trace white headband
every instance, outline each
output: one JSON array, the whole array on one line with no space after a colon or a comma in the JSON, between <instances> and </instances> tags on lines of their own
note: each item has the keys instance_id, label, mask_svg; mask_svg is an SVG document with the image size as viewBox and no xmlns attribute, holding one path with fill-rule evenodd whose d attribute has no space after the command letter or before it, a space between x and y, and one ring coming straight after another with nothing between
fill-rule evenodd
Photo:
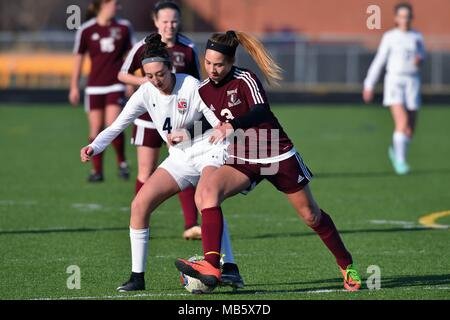
<instances>
[{"instance_id":1,"label":"white headband","mask_svg":"<svg viewBox=\"0 0 450 320\"><path fill-rule=\"evenodd\" d=\"M163 57L152 57L148 58L142 60L142 65L144 65L148 63L157 62L170 62L169 60Z\"/></svg>"}]
</instances>

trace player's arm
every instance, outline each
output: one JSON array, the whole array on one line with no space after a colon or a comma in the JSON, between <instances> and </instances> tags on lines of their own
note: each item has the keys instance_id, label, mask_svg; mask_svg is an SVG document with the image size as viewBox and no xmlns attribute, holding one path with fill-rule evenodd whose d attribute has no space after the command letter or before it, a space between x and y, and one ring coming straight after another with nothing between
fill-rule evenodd
<instances>
[{"instance_id":1,"label":"player's arm","mask_svg":"<svg viewBox=\"0 0 450 320\"><path fill-rule=\"evenodd\" d=\"M84 162L89 161L91 156L97 155L103 151L119 134L125 130L127 126L133 122L134 120L147 111L145 107L143 96L143 90L137 90L131 97L120 114L112 124L101 132L90 145L83 147L80 152L81 161Z\"/></svg>"},{"instance_id":2,"label":"player's arm","mask_svg":"<svg viewBox=\"0 0 450 320\"><path fill-rule=\"evenodd\" d=\"M73 68L71 78L70 87L69 98L69 102L74 106L78 104L80 100L79 79L80 81L81 72L84 59L84 55L82 54L75 54Z\"/></svg>"},{"instance_id":3,"label":"player's arm","mask_svg":"<svg viewBox=\"0 0 450 320\"><path fill-rule=\"evenodd\" d=\"M137 53L142 44L140 41L132 49L128 54L118 74L118 80L126 84L135 86L139 86L147 82L147 78L144 76L136 76L135 74L136 70L139 70L141 66L140 62L141 63Z\"/></svg>"},{"instance_id":4,"label":"player's arm","mask_svg":"<svg viewBox=\"0 0 450 320\"><path fill-rule=\"evenodd\" d=\"M366 103L370 102L373 98L375 85L387 61L389 53L389 37L385 34L382 39L378 50L377 51L376 55L369 68L368 73L364 81L363 99Z\"/></svg>"},{"instance_id":5,"label":"player's arm","mask_svg":"<svg viewBox=\"0 0 450 320\"><path fill-rule=\"evenodd\" d=\"M81 75L84 58L89 48L88 34L86 33L85 29L81 28L76 32L73 51L74 55L74 63L72 72L70 85L69 100L72 105L77 105L80 100L79 86L79 82Z\"/></svg>"},{"instance_id":6,"label":"player's arm","mask_svg":"<svg viewBox=\"0 0 450 320\"><path fill-rule=\"evenodd\" d=\"M417 66L421 66L424 63L426 54L425 52L425 48L423 36L421 35L420 35L418 40L417 41L417 47L416 64Z\"/></svg>"},{"instance_id":7,"label":"player's arm","mask_svg":"<svg viewBox=\"0 0 450 320\"><path fill-rule=\"evenodd\" d=\"M236 130L240 129L245 130L254 127L256 127L263 123L271 120L273 116L269 106L265 91L261 83L257 77L251 74L249 74L246 81L243 82L241 86L241 91L246 102L249 107L249 111L242 116L233 118L227 123L223 123L215 128L215 132L211 135L211 141L221 141L232 134Z\"/></svg>"}]
</instances>

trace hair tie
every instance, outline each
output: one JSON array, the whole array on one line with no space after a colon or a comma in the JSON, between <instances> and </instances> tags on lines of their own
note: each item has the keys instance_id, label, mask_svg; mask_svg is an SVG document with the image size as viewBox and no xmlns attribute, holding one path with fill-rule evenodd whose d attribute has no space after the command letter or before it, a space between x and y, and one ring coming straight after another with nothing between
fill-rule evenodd
<instances>
[{"instance_id":1,"label":"hair tie","mask_svg":"<svg viewBox=\"0 0 450 320\"><path fill-rule=\"evenodd\" d=\"M237 36L235 31L231 30L227 31L226 30L226 35L230 37L238 39L237 38Z\"/></svg>"}]
</instances>

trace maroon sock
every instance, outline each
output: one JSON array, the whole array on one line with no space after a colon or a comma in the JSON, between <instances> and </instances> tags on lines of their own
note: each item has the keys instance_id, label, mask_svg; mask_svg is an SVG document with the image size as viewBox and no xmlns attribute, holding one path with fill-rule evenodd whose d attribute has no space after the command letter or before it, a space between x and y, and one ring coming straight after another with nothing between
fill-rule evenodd
<instances>
[{"instance_id":1,"label":"maroon sock","mask_svg":"<svg viewBox=\"0 0 450 320\"><path fill-rule=\"evenodd\" d=\"M144 183L139 180L140 179L136 179L135 188L135 194L137 194L144 184Z\"/></svg>"},{"instance_id":2,"label":"maroon sock","mask_svg":"<svg viewBox=\"0 0 450 320\"><path fill-rule=\"evenodd\" d=\"M112 142L112 144L116 152L116 156L118 164L120 165L121 163L126 161L125 154L125 142L124 144L125 136L123 132L117 136Z\"/></svg>"},{"instance_id":3,"label":"maroon sock","mask_svg":"<svg viewBox=\"0 0 450 320\"><path fill-rule=\"evenodd\" d=\"M221 241L223 229L223 216L222 211L220 207L211 207L213 208L202 209L202 222L201 226L202 234L202 242L205 259L207 261L215 267L218 268L220 267L220 257Z\"/></svg>"},{"instance_id":4,"label":"maroon sock","mask_svg":"<svg viewBox=\"0 0 450 320\"><path fill-rule=\"evenodd\" d=\"M190 187L180 192L178 195L182 208L183 213L185 222L184 226L186 230L194 226L198 225L198 220L197 222L198 215L194 198L195 192L195 187Z\"/></svg>"},{"instance_id":5,"label":"maroon sock","mask_svg":"<svg viewBox=\"0 0 450 320\"><path fill-rule=\"evenodd\" d=\"M348 265L352 264L352 256L347 250L330 216L322 210L321 211L322 215L319 223L317 226L311 227L319 236L331 252L335 257L338 265L345 270Z\"/></svg>"},{"instance_id":6,"label":"maroon sock","mask_svg":"<svg viewBox=\"0 0 450 320\"><path fill-rule=\"evenodd\" d=\"M95 173L99 174L103 174L103 152L99 154L92 157L92 162ZM94 138L89 138L89 143L92 143L94 140Z\"/></svg>"}]
</instances>

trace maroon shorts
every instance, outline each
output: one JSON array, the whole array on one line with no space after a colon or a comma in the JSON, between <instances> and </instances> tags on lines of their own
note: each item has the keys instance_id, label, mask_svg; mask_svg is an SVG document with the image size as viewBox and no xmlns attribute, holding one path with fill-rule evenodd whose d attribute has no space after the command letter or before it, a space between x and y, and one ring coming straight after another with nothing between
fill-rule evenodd
<instances>
[{"instance_id":1,"label":"maroon shorts","mask_svg":"<svg viewBox=\"0 0 450 320\"><path fill-rule=\"evenodd\" d=\"M313 174L304 163L298 152L289 158L276 163L269 164L247 163L240 163L235 159L231 157L232 161L228 161L226 165L230 166L243 173L249 178L251 183L250 187L241 193L246 194L256 187L262 180L266 179L280 191L287 194L298 192L302 189L311 181Z\"/></svg>"},{"instance_id":2,"label":"maroon shorts","mask_svg":"<svg viewBox=\"0 0 450 320\"><path fill-rule=\"evenodd\" d=\"M147 128L143 126L137 125L133 125L133 131L131 140L131 144L138 146L144 146L152 148L160 148L164 142L156 129L151 128Z\"/></svg>"},{"instance_id":3,"label":"maroon shorts","mask_svg":"<svg viewBox=\"0 0 450 320\"><path fill-rule=\"evenodd\" d=\"M116 91L118 92L113 92L105 94L85 94L85 108L86 112L93 110L104 110L107 105L118 105L123 106L125 99L125 92L121 91Z\"/></svg>"}]
</instances>

